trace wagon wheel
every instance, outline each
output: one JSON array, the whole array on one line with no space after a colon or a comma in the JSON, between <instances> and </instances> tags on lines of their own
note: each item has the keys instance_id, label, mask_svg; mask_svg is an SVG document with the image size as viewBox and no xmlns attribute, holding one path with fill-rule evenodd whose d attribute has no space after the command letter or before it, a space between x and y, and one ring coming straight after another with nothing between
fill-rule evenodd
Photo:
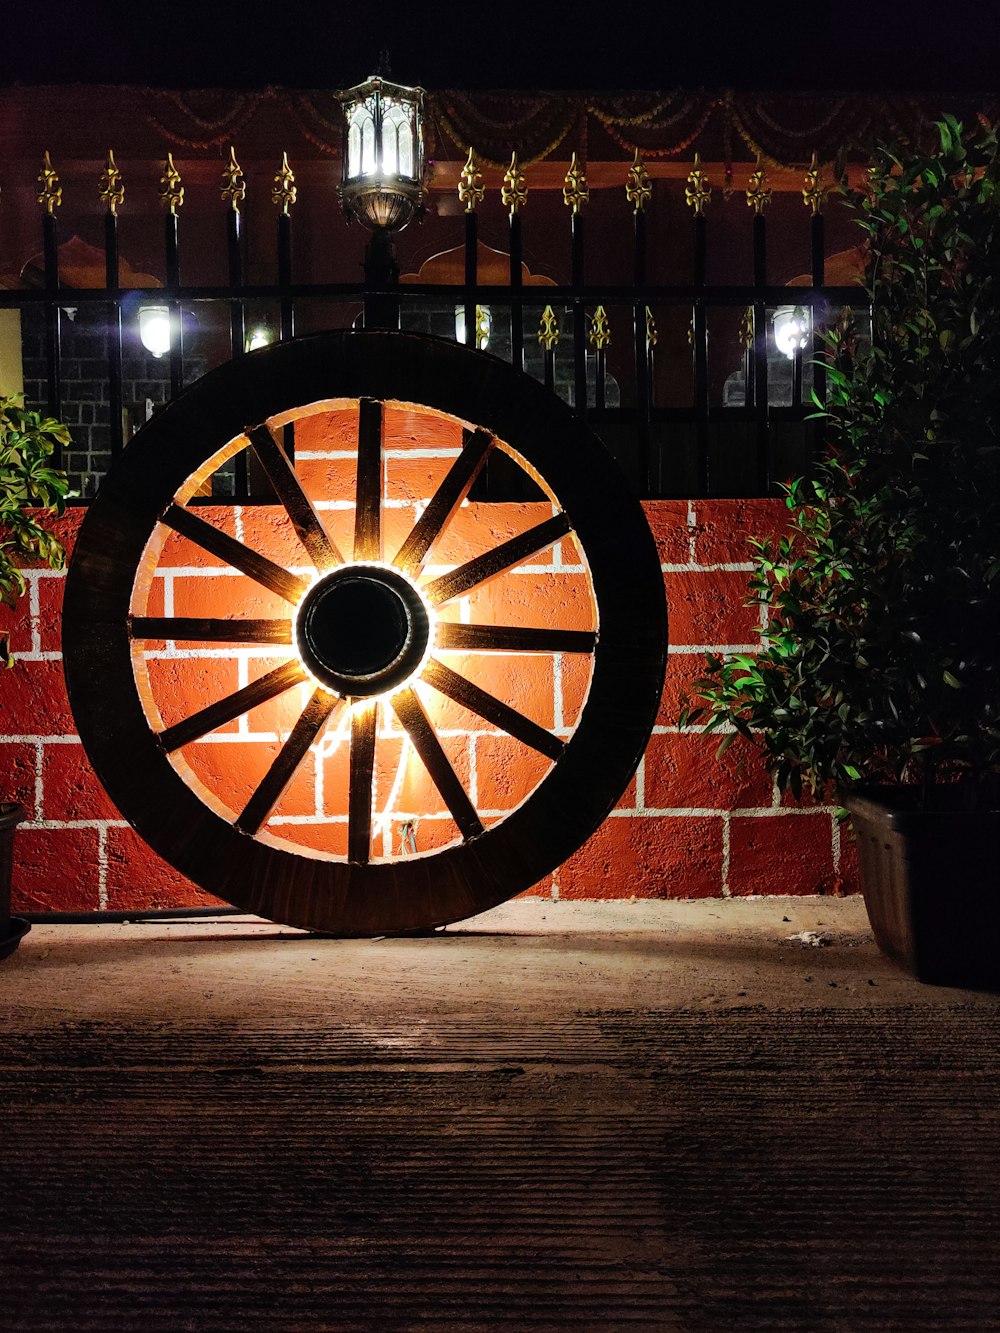
<instances>
[{"instance_id":1,"label":"wagon wheel","mask_svg":"<svg viewBox=\"0 0 1000 1333\"><path fill-rule=\"evenodd\" d=\"M494 905L535 884L581 846L613 807L639 762L654 721L666 662L666 611L656 550L642 513L600 442L568 408L535 382L490 357L427 337L375 332L319 335L261 350L209 373L144 427L115 465L81 526L68 577L63 624L66 675L81 739L100 779L123 814L155 851L195 883L245 909L288 924L346 935L393 932L455 921ZM381 497L382 412L391 403L417 406L463 424L462 446L399 545L387 541ZM373 772L377 739L386 724L405 734L457 830L452 844L404 855L381 854L373 835ZM565 538L574 541L588 571L591 623L584 629L556 628L543 591L523 624L461 623L453 613L458 600L551 550ZM168 534L179 534L277 600L280 610L265 617L148 615L149 565ZM202 708L164 725L143 674L144 651L157 640L197 645L234 644L278 657L274 668ZM524 800L502 817L483 815L446 752L430 701L455 703L544 763L544 774ZM504 541L486 533L486 550L463 561L431 565L491 449L509 452L544 488L551 515ZM282 447L287 424L344 400L357 406L353 531L339 545ZM592 665L589 687L571 735L543 725L470 678L455 653L572 655ZM295 558L277 559L199 516L189 502L215 468L248 443L268 476L297 541ZM237 809L214 796L185 763L205 737L272 699L292 700L297 716L259 782ZM345 848L293 846L267 823L311 749L335 730L349 755Z\"/></svg>"}]
</instances>

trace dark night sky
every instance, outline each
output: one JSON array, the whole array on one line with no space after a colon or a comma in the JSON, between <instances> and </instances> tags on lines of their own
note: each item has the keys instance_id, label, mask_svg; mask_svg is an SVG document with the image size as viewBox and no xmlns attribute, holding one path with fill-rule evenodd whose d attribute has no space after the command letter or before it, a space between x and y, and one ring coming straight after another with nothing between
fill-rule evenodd
<instances>
[{"instance_id":1,"label":"dark night sky","mask_svg":"<svg viewBox=\"0 0 1000 1333\"><path fill-rule=\"evenodd\" d=\"M333 0L174 0L23 3L12 13L11 0L3 25L2 83L103 82L183 87L348 86L373 71L381 47L388 47L393 78L434 88L479 87L605 89L700 87L991 93L1000 82L1000 7L992 0L941 5L863 3L859 0L731 4L718 1L606 0L591 5L437 0L346 5ZM8 57L18 51L16 68Z\"/></svg>"}]
</instances>

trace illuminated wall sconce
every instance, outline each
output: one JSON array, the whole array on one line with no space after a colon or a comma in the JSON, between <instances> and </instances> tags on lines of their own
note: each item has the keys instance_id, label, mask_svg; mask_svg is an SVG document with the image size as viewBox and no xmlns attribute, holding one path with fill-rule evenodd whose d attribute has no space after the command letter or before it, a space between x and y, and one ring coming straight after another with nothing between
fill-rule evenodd
<instances>
[{"instance_id":1,"label":"illuminated wall sconce","mask_svg":"<svg viewBox=\"0 0 1000 1333\"><path fill-rule=\"evenodd\" d=\"M244 349L248 352L270 345L274 340L272 332L264 324L253 328L246 337Z\"/></svg>"},{"instance_id":2,"label":"illuminated wall sconce","mask_svg":"<svg viewBox=\"0 0 1000 1333\"><path fill-rule=\"evenodd\" d=\"M140 340L148 352L156 358L161 358L171 350L170 310L166 305L144 305L139 308L138 321Z\"/></svg>"},{"instance_id":3,"label":"illuminated wall sconce","mask_svg":"<svg viewBox=\"0 0 1000 1333\"><path fill-rule=\"evenodd\" d=\"M777 350L789 359L793 359L796 352L804 350L809 343L811 328L810 312L803 307L787 305L777 308L772 318L774 342Z\"/></svg>"},{"instance_id":4,"label":"illuminated wall sconce","mask_svg":"<svg viewBox=\"0 0 1000 1333\"><path fill-rule=\"evenodd\" d=\"M492 329L492 317L490 307L476 305L476 336L475 345L479 351L485 351L488 347ZM458 343L465 344L469 341L466 335L465 306L456 304L455 311L455 336Z\"/></svg>"}]
</instances>

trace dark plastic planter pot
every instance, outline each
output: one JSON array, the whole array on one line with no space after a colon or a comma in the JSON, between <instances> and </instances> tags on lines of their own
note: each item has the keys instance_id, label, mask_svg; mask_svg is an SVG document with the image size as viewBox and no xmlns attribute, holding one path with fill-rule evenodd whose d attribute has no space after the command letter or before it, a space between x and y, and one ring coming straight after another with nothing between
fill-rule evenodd
<instances>
[{"instance_id":1,"label":"dark plastic planter pot","mask_svg":"<svg viewBox=\"0 0 1000 1333\"><path fill-rule=\"evenodd\" d=\"M30 924L24 920L10 915L11 884L13 863L13 844L16 827L27 816L24 807L18 803L0 802L0 961L12 953L20 941L30 928Z\"/></svg>"},{"instance_id":2,"label":"dark plastic planter pot","mask_svg":"<svg viewBox=\"0 0 1000 1333\"><path fill-rule=\"evenodd\" d=\"M843 804L850 812L856 833L863 894L874 936L881 951L925 983L1000 990L1000 811L972 812L963 809L933 808L921 811L918 791L904 787L841 793ZM935 805L954 801L958 789L940 788L935 794Z\"/></svg>"}]
</instances>

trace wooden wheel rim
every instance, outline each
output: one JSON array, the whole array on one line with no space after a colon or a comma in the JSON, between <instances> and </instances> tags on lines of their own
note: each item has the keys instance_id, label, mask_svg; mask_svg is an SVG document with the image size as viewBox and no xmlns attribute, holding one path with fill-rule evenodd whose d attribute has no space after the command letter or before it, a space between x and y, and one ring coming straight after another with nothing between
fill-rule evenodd
<instances>
[{"instance_id":1,"label":"wooden wheel rim","mask_svg":"<svg viewBox=\"0 0 1000 1333\"><path fill-rule=\"evenodd\" d=\"M354 936L408 930L460 920L527 890L577 850L605 819L633 775L650 735L661 694L666 656L666 609L657 551L640 506L598 438L560 401L536 382L491 357L436 339L386 332L322 334L263 349L212 371L147 423L117 462L81 526L67 580L63 625L65 669L74 717L91 763L116 805L154 851L198 885L250 912L301 927ZM144 712L133 674L129 618L134 579L149 538L183 484L223 446L255 424L314 402L340 398L391 400L431 407L484 428L516 450L543 478L556 497L589 564L599 623L590 689L576 730L538 788L502 822L463 843L403 860L357 864L271 846L248 835L203 802L170 763Z\"/></svg>"}]
</instances>

